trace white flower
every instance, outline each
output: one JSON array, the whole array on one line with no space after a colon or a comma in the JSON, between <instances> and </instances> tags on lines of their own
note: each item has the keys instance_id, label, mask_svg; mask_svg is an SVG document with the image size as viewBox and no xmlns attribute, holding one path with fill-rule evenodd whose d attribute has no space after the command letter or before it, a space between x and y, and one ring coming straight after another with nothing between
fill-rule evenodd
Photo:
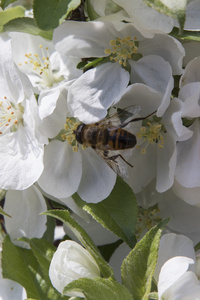
<instances>
[{"instance_id":1,"label":"white flower","mask_svg":"<svg viewBox=\"0 0 200 300\"><path fill-rule=\"evenodd\" d=\"M73 241L67 240L60 243L52 259L49 270L49 276L54 287L62 294L64 287L68 285L72 281L85 277L90 278L100 277L100 271L98 266L93 258L87 250L77 243ZM84 295L79 292L72 292L66 295L70 296L74 296L79 297Z\"/></svg>"},{"instance_id":2,"label":"white flower","mask_svg":"<svg viewBox=\"0 0 200 300\"><path fill-rule=\"evenodd\" d=\"M132 22L136 29L140 32L145 36L147 37L151 37L155 34L162 33L160 34L166 33L170 33L173 28L174 24L174 20L171 18L161 13L147 5L144 1L140 0L113 0L114 2L120 6L125 10L129 17L129 22Z\"/></svg>"},{"instance_id":3,"label":"white flower","mask_svg":"<svg viewBox=\"0 0 200 300\"><path fill-rule=\"evenodd\" d=\"M162 300L166 299L173 300L186 300L193 299L200 300L200 285L195 273L195 264L196 260L192 241L186 237L181 235L169 234L165 234L161 239L156 270L155 277L158 281L158 291L159 299Z\"/></svg>"},{"instance_id":4,"label":"white flower","mask_svg":"<svg viewBox=\"0 0 200 300\"><path fill-rule=\"evenodd\" d=\"M175 174L175 183L173 187L180 198L189 203L195 205L199 205L200 201L199 193L200 191L200 155L199 151L200 143L200 124L199 120L200 114L200 106L199 102L200 96L200 74L199 70L200 64L200 57L197 57L188 64L182 77L180 83L181 89L180 89L178 97L182 104L181 118L183 118L183 122L186 122L188 127L187 129L190 134L186 140L178 142L177 147L177 164Z\"/></svg>"},{"instance_id":5,"label":"white flower","mask_svg":"<svg viewBox=\"0 0 200 300\"><path fill-rule=\"evenodd\" d=\"M45 192L61 200L72 196L76 191L82 199L88 202L96 203L108 197L114 186L116 179L116 175L110 168L92 149L86 148L85 150L78 146L74 136L73 131L77 125L77 121L73 118L71 118L66 106L67 106L65 97L59 97L56 108L51 115L42 120L40 128L43 133L52 138L62 130L61 140L53 140L45 147L44 156L44 170L38 181L38 183Z\"/></svg>"},{"instance_id":6,"label":"white flower","mask_svg":"<svg viewBox=\"0 0 200 300\"><path fill-rule=\"evenodd\" d=\"M0 88L1 92L0 113L0 149L0 186L4 189L25 189L32 185L39 177L43 170L43 145L46 140L38 131L38 108L36 100L32 91L28 87L26 78L20 77L15 68L12 57L10 41L5 34L0 36Z\"/></svg>"},{"instance_id":7,"label":"white flower","mask_svg":"<svg viewBox=\"0 0 200 300\"><path fill-rule=\"evenodd\" d=\"M36 36L24 33L13 32L10 33L13 52L13 59L20 70L27 75L33 86L35 93L39 93L39 97L38 101L39 105L39 114L42 119L51 113L55 108L58 97L59 99L60 93L71 83L69 82L83 73L76 68L77 61L68 58L55 51L53 43L39 36Z\"/></svg>"},{"instance_id":8,"label":"white flower","mask_svg":"<svg viewBox=\"0 0 200 300\"><path fill-rule=\"evenodd\" d=\"M179 42L171 37L166 35L158 35L151 39L145 39L133 26L128 24L121 30L116 30L114 26L111 22L84 22L84 23L69 21L71 22L65 22L55 30L53 39L56 48L61 54L77 58L88 57L95 57L106 58L106 63L96 67L86 72L81 76L70 86L68 100L69 108L71 113L85 123L97 122L97 113L102 119L106 114L109 106L118 102L124 90L128 84L129 80L133 83L138 82L144 83L162 92L164 98L166 93L170 93L173 86L173 80L171 72L171 67L174 74L182 74L182 68L181 64L184 53L183 48ZM125 69L129 67L131 74ZM161 71L165 68L165 72Z\"/></svg>"},{"instance_id":9,"label":"white flower","mask_svg":"<svg viewBox=\"0 0 200 300\"><path fill-rule=\"evenodd\" d=\"M133 84L128 87L121 99L117 104L121 109L130 105L138 105L141 107L140 114L141 117L145 117L154 112L154 115L143 121L131 123L127 130L131 130L136 135L137 143L132 152L130 162L134 167L129 169L129 173L130 175L127 181L135 193L137 193L142 190L142 188L149 184L154 177L157 181L156 186L157 191L164 192L172 186L174 182L174 176L176 164L176 142L187 138L192 135L182 124L180 115L182 101L175 99L170 102L170 93L167 92L164 98L162 94L151 88L143 84Z\"/></svg>"},{"instance_id":10,"label":"white flower","mask_svg":"<svg viewBox=\"0 0 200 300\"><path fill-rule=\"evenodd\" d=\"M6 230L10 237L13 243L19 246L27 247L28 244L17 240L19 238L24 237L31 238L35 237L37 238L41 238L46 230L47 217L39 214L47 210L45 200L41 193L35 186L32 186L27 189L22 191L10 191L6 192L4 209L11 217L4 216Z\"/></svg>"},{"instance_id":11,"label":"white flower","mask_svg":"<svg viewBox=\"0 0 200 300\"><path fill-rule=\"evenodd\" d=\"M170 217L170 220L166 227L165 232L175 232L179 234L183 234L192 240L195 245L199 242L200 230L200 208L194 206L187 203L179 198L175 193L172 188L167 191L163 193L158 193L155 188L155 179L149 185L142 189L140 193L136 194L136 198L140 207L142 207L142 211L145 210L142 217L140 213L138 216L139 220L137 230L140 237L145 234L144 227L146 231L147 229L146 224L151 224L151 227L157 224L158 220L166 219Z\"/></svg>"}]
</instances>

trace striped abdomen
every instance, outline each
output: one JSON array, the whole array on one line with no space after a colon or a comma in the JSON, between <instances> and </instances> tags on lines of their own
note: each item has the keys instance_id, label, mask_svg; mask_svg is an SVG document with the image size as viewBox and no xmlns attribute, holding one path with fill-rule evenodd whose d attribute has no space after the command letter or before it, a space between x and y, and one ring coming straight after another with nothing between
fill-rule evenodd
<instances>
[{"instance_id":1,"label":"striped abdomen","mask_svg":"<svg viewBox=\"0 0 200 300\"><path fill-rule=\"evenodd\" d=\"M80 124L77 129L76 134L76 139L80 144L84 144L85 146L89 146L94 148L98 148L102 150L120 150L132 148L136 145L136 139L135 135L132 134L125 130L124 129L104 126L98 126L98 122L97 124L85 125L87 124Z\"/></svg>"},{"instance_id":2,"label":"striped abdomen","mask_svg":"<svg viewBox=\"0 0 200 300\"><path fill-rule=\"evenodd\" d=\"M112 130L108 130L109 136L108 141L108 145L114 150L120 150L132 148L136 145L137 141L135 135L123 129L119 128L118 129Z\"/></svg>"}]
</instances>

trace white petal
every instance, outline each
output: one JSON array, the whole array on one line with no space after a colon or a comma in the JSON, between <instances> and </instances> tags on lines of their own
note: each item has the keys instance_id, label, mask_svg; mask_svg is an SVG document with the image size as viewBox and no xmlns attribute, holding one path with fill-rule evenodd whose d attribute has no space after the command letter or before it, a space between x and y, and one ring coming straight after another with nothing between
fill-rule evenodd
<instances>
[{"instance_id":1,"label":"white petal","mask_svg":"<svg viewBox=\"0 0 200 300\"><path fill-rule=\"evenodd\" d=\"M121 282L121 266L123 261L129 253L130 253L131 249L127 244L124 243L118 247L114 252L111 257L109 263L111 267L112 267L114 271L114 275L117 281L120 282Z\"/></svg>"},{"instance_id":2,"label":"white petal","mask_svg":"<svg viewBox=\"0 0 200 300\"><path fill-rule=\"evenodd\" d=\"M189 62L186 67L184 73L181 78L180 85L183 86L188 83L195 82L200 82L200 74L199 70L200 66L200 56L199 56L197 57L196 57ZM191 44L191 49L195 48L194 47L193 48ZM199 52L199 49L198 50Z\"/></svg>"},{"instance_id":3,"label":"white petal","mask_svg":"<svg viewBox=\"0 0 200 300\"><path fill-rule=\"evenodd\" d=\"M33 184L38 179L41 174L43 170L43 145L39 144L35 137L29 128L25 128L21 126L16 132L8 134L0 138L0 146L1 150L0 155L0 184L1 188L6 189L15 189L19 190L27 188Z\"/></svg>"},{"instance_id":4,"label":"white petal","mask_svg":"<svg viewBox=\"0 0 200 300\"><path fill-rule=\"evenodd\" d=\"M103 51L109 47L109 43L111 39L116 39L116 35L112 33L113 27L112 23L107 23L99 21L97 22L85 22L67 21L63 23L58 27L54 30L53 41L55 45L56 50L63 54L67 56L77 57L81 58L86 57L103 57L107 55Z\"/></svg>"},{"instance_id":5,"label":"white petal","mask_svg":"<svg viewBox=\"0 0 200 300\"><path fill-rule=\"evenodd\" d=\"M187 4L186 9L186 18L184 26L185 31L186 30L196 30L194 31L200 30L200 21L199 17L200 11L200 4L199 0L194 0L196 1L191 1Z\"/></svg>"},{"instance_id":6,"label":"white petal","mask_svg":"<svg viewBox=\"0 0 200 300\"><path fill-rule=\"evenodd\" d=\"M153 9L141 0L114 0L115 3L124 8L124 9L130 17L134 25L137 29L137 30L141 32L143 36L147 37L151 37L156 33L168 33L172 30L174 23L172 18L168 17L161 13Z\"/></svg>"},{"instance_id":7,"label":"white petal","mask_svg":"<svg viewBox=\"0 0 200 300\"><path fill-rule=\"evenodd\" d=\"M0 300L24 300L28 297L24 296L23 295L23 287L19 284L18 283L8 279L3 279L5 278L1 279L0 280Z\"/></svg>"},{"instance_id":8,"label":"white petal","mask_svg":"<svg viewBox=\"0 0 200 300\"><path fill-rule=\"evenodd\" d=\"M66 123L67 109L67 103L65 94L61 93L58 98L59 99L53 99L57 102L52 103L52 109L55 103L55 106L53 112L51 113L47 110L45 110L46 114L48 111L48 116L43 119L39 125L39 130L49 138L52 138L56 136L63 128L64 130L64 124ZM46 99L47 101L51 99ZM44 100L45 102L45 99L41 99ZM45 104L44 107L46 106Z\"/></svg>"},{"instance_id":9,"label":"white petal","mask_svg":"<svg viewBox=\"0 0 200 300\"><path fill-rule=\"evenodd\" d=\"M162 103L158 111L158 115L161 116L167 108L170 102L170 98L171 92L173 88L173 82L172 71L170 66L168 62L164 61L164 59L159 56L155 55L149 55L142 58L136 62L129 61L131 65L131 83L143 83L154 89L162 94L163 98ZM164 68L165 72L162 71Z\"/></svg>"},{"instance_id":10,"label":"white petal","mask_svg":"<svg viewBox=\"0 0 200 300\"><path fill-rule=\"evenodd\" d=\"M183 186L189 188L200 187L200 150L199 152L200 146L200 124L198 119L196 119L196 121L191 125L189 129L193 131L194 133L192 137L186 141L180 142L177 145L178 156L176 172L176 180Z\"/></svg>"},{"instance_id":11,"label":"white petal","mask_svg":"<svg viewBox=\"0 0 200 300\"><path fill-rule=\"evenodd\" d=\"M169 134L163 134L164 140L164 148L158 148L157 151L157 178L156 187L157 191L161 193L167 190L173 185L175 172L177 155L176 148L176 140Z\"/></svg>"},{"instance_id":12,"label":"white petal","mask_svg":"<svg viewBox=\"0 0 200 300\"><path fill-rule=\"evenodd\" d=\"M171 189L164 193L158 194L156 198L159 201L158 206L160 210L160 217L163 219L170 217L170 221L167 226L167 231L174 232L185 235L191 239L195 246L199 242L199 238L200 218L199 219L200 212L200 208L190 204L196 204L192 202L192 197L186 193L188 189L185 189L183 195L187 194L186 195L187 200L189 204L177 197L177 191L173 191L176 182ZM196 199L200 200L199 199L199 190ZM161 199L158 198L159 194Z\"/></svg>"},{"instance_id":13,"label":"white petal","mask_svg":"<svg viewBox=\"0 0 200 300\"><path fill-rule=\"evenodd\" d=\"M46 229L47 216L43 215L40 215L40 213L46 211L47 207L44 199L41 193L35 186L32 186L26 190L20 191L8 191L6 195L4 208L7 213L12 217L10 218L5 216L5 227L13 242L18 245L27 247L27 243L25 243L15 240L21 237L34 238L32 237L40 238L42 237Z\"/></svg>"},{"instance_id":14,"label":"white petal","mask_svg":"<svg viewBox=\"0 0 200 300\"><path fill-rule=\"evenodd\" d=\"M145 39L142 41L140 41L138 52L142 54L143 56L152 55L157 55L163 58L164 60L169 62L171 66L174 75L182 74L183 71L182 66L182 61L185 54L185 51L181 43L176 39L172 37L171 36L158 34L152 39Z\"/></svg>"},{"instance_id":15,"label":"white petal","mask_svg":"<svg viewBox=\"0 0 200 300\"><path fill-rule=\"evenodd\" d=\"M11 101L14 103L21 102L24 98L24 91L22 83L15 67L15 65L12 58L11 45L11 41L8 39L7 34L2 34L0 40L0 77L1 75L0 84L1 95L2 99L5 96Z\"/></svg>"},{"instance_id":16,"label":"white petal","mask_svg":"<svg viewBox=\"0 0 200 300\"><path fill-rule=\"evenodd\" d=\"M185 257L192 259L193 263L195 262L195 254L193 242L187 237L183 235L179 235L174 233L170 233L168 234L164 234L161 239L160 244L158 256L158 260L155 273L153 274L157 281L159 276L160 270L165 263L166 262L171 258L180 256ZM193 266L193 271L195 270L195 266ZM186 271L188 268L188 266L186 266ZM179 276L178 273L177 276ZM185 271L185 266L184 269Z\"/></svg>"},{"instance_id":17,"label":"white petal","mask_svg":"<svg viewBox=\"0 0 200 300\"><path fill-rule=\"evenodd\" d=\"M188 271L175 282L169 289L164 292L162 299L175 300L189 300L193 299L196 300L200 300L200 287L199 282L196 276L193 272Z\"/></svg>"},{"instance_id":18,"label":"white petal","mask_svg":"<svg viewBox=\"0 0 200 300\"><path fill-rule=\"evenodd\" d=\"M182 257L178 256L172 258L165 263L161 270L159 277L158 285L159 297L163 296L165 295L163 295L167 290L171 288L173 289L173 285L188 271L194 262L193 260L187 257ZM167 297L166 299L172 300L177 298L172 297ZM186 290L188 290L188 286L186 284ZM182 285L183 289L185 285ZM184 294L183 290L182 288L183 296ZM165 299L164 297L162 298Z\"/></svg>"},{"instance_id":19,"label":"white petal","mask_svg":"<svg viewBox=\"0 0 200 300\"><path fill-rule=\"evenodd\" d=\"M181 100L177 98L173 98L171 101L169 106L167 110L163 116L162 121L168 133L169 132L174 138L174 140L178 141L182 141L186 140L192 136L193 132L183 125L182 117L185 104Z\"/></svg>"},{"instance_id":20,"label":"white petal","mask_svg":"<svg viewBox=\"0 0 200 300\"><path fill-rule=\"evenodd\" d=\"M200 187L197 187L189 188L182 185L176 180L174 182L173 188L179 198L183 200L187 203L191 205L200 206L200 196L199 198L200 192Z\"/></svg>"},{"instance_id":21,"label":"white petal","mask_svg":"<svg viewBox=\"0 0 200 300\"><path fill-rule=\"evenodd\" d=\"M108 108L114 103L118 102L120 98L128 84L129 80L129 73L122 68L118 63L107 63L95 68L94 68L86 72L81 76L73 83L69 89L68 100L68 104L71 114L76 117L81 121L85 123L92 123L98 121L106 116Z\"/></svg>"},{"instance_id":22,"label":"white petal","mask_svg":"<svg viewBox=\"0 0 200 300\"><path fill-rule=\"evenodd\" d=\"M83 166L81 182L77 192L81 198L85 201L89 203L97 203L103 200L108 197L112 190L115 184L116 178L116 174L111 169L93 150L88 148L88 149L82 151Z\"/></svg>"},{"instance_id":23,"label":"white petal","mask_svg":"<svg viewBox=\"0 0 200 300\"><path fill-rule=\"evenodd\" d=\"M70 145L66 142L62 142L55 140L49 143L45 148L44 159L44 170L41 176L38 181L38 183L43 190L47 193L55 197L60 198L65 198L70 196L76 192L78 188L81 179L82 173L82 160L80 151L75 153Z\"/></svg>"}]
</instances>

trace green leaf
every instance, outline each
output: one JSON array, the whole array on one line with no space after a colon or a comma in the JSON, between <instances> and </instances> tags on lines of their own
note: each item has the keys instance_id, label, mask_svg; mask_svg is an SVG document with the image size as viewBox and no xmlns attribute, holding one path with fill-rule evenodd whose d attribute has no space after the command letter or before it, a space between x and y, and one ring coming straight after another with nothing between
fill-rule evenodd
<instances>
[{"instance_id":1,"label":"green leaf","mask_svg":"<svg viewBox=\"0 0 200 300\"><path fill-rule=\"evenodd\" d=\"M135 233L136 224L137 218L137 204L135 196L132 190L127 183L125 183L121 177L118 177L114 188L108 198L96 204L84 202L76 193L73 197L77 205L87 212L92 215L95 220L102 224L102 226L106 228L111 231L119 237L125 242L132 248L133 248L136 242Z\"/></svg>"},{"instance_id":2,"label":"green leaf","mask_svg":"<svg viewBox=\"0 0 200 300\"><path fill-rule=\"evenodd\" d=\"M39 239L35 238L29 239L24 237L19 239L21 241L27 242L30 246L32 251L40 266L44 278L49 285L51 285L51 284L48 273L49 273L49 268L51 260L55 251L56 251L56 247L50 243L43 239Z\"/></svg>"},{"instance_id":3,"label":"green leaf","mask_svg":"<svg viewBox=\"0 0 200 300\"><path fill-rule=\"evenodd\" d=\"M1 5L2 9L4 9L10 4L17 1L18 0L1 0L0 7Z\"/></svg>"},{"instance_id":4,"label":"green leaf","mask_svg":"<svg viewBox=\"0 0 200 300\"><path fill-rule=\"evenodd\" d=\"M87 278L81 278L68 284L65 288L63 292L66 294L66 293L74 290L80 292L82 292L85 296L87 300L102 300L106 299L113 300L134 300L128 291L128 290L117 282L112 280L113 279L97 278L93 279Z\"/></svg>"},{"instance_id":5,"label":"green leaf","mask_svg":"<svg viewBox=\"0 0 200 300\"><path fill-rule=\"evenodd\" d=\"M8 22L13 19L15 19L19 17L23 17L25 13L25 9L21 6L17 6L12 8L7 9L4 11L0 11L0 28L2 28L2 26Z\"/></svg>"},{"instance_id":6,"label":"green leaf","mask_svg":"<svg viewBox=\"0 0 200 300\"><path fill-rule=\"evenodd\" d=\"M139 300L143 299L144 300L148 299L148 295L151 291L151 287L152 279L155 269L157 261L158 256L158 252L161 234L169 219L160 222L157 226L154 227L138 242L135 247L124 260L121 267L122 275L122 280L123 284L129 291L135 300Z\"/></svg>"},{"instance_id":7,"label":"green leaf","mask_svg":"<svg viewBox=\"0 0 200 300\"><path fill-rule=\"evenodd\" d=\"M50 300L69 299L64 296L62 297L59 292L56 291L51 284L50 280L48 277L48 268L51 258L53 254L54 247L47 242L43 240L42 241L35 239L29 240L25 238L20 239L27 242L32 246L32 250L21 248L12 244L8 235L4 239L3 243L2 258L2 273L4 278L7 278L17 282L25 288L27 293L27 297L39 300Z\"/></svg>"},{"instance_id":8,"label":"green leaf","mask_svg":"<svg viewBox=\"0 0 200 300\"><path fill-rule=\"evenodd\" d=\"M53 32L51 31L44 31L39 29L34 19L26 17L22 18L18 18L10 21L6 24L3 27L3 31L16 32L22 32L34 35L40 35L40 36L51 40Z\"/></svg>"},{"instance_id":9,"label":"green leaf","mask_svg":"<svg viewBox=\"0 0 200 300\"><path fill-rule=\"evenodd\" d=\"M28 297L38 299L44 299L44 295L45 296L40 287L40 281L41 275L38 269L38 264L31 250L24 249L16 246L12 244L8 235L4 239L3 243L2 258L2 273L4 278L7 278L15 281L22 285L26 290ZM37 281L36 278L36 273L37 275Z\"/></svg>"},{"instance_id":10,"label":"green leaf","mask_svg":"<svg viewBox=\"0 0 200 300\"><path fill-rule=\"evenodd\" d=\"M186 40L191 41L195 41L199 42L200 40L200 32L198 31L189 31L185 30L180 34L179 30L177 29L179 28L174 28L170 34L171 35L178 39L188 41Z\"/></svg>"},{"instance_id":11,"label":"green leaf","mask_svg":"<svg viewBox=\"0 0 200 300\"><path fill-rule=\"evenodd\" d=\"M186 8L187 0L182 0L176 1L172 0L164 1L164 4L162 0L143 0L146 4L159 12L164 14L177 20L180 26L180 30L182 31L184 26L186 15L185 10L186 12Z\"/></svg>"},{"instance_id":12,"label":"green leaf","mask_svg":"<svg viewBox=\"0 0 200 300\"><path fill-rule=\"evenodd\" d=\"M61 19L65 18L69 13L80 5L80 0L72 0L74 1L68 0L35 0L33 5L34 13L34 17L37 23L38 27L44 30L47 30L56 28L59 24Z\"/></svg>"},{"instance_id":13,"label":"green leaf","mask_svg":"<svg viewBox=\"0 0 200 300\"><path fill-rule=\"evenodd\" d=\"M11 216L6 213L2 208L0 205L0 214L3 215L4 215L11 218Z\"/></svg>"},{"instance_id":14,"label":"green leaf","mask_svg":"<svg viewBox=\"0 0 200 300\"><path fill-rule=\"evenodd\" d=\"M7 191L3 189L0 189L0 201L4 199L5 196Z\"/></svg>"},{"instance_id":15,"label":"green leaf","mask_svg":"<svg viewBox=\"0 0 200 300\"><path fill-rule=\"evenodd\" d=\"M54 217L60 220L64 223L70 228L80 241L84 247L88 250L95 260L99 267L102 275L105 277L108 277L113 276L113 272L112 268L108 265L102 257L99 251L91 239L80 225L72 218L67 210L51 210L44 213L43 214Z\"/></svg>"}]
</instances>

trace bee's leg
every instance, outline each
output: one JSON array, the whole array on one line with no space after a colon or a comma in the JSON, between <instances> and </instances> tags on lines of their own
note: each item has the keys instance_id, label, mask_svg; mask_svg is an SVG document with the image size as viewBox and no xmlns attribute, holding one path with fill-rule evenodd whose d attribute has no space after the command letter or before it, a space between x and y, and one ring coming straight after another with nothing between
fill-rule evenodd
<instances>
[{"instance_id":1,"label":"bee's leg","mask_svg":"<svg viewBox=\"0 0 200 300\"><path fill-rule=\"evenodd\" d=\"M116 154L118 155L114 155L110 157L107 157L105 158L116 162L117 163L116 159L119 157L126 163L131 167L133 167L133 165L132 165L126 160L125 159L121 154Z\"/></svg>"}]
</instances>

